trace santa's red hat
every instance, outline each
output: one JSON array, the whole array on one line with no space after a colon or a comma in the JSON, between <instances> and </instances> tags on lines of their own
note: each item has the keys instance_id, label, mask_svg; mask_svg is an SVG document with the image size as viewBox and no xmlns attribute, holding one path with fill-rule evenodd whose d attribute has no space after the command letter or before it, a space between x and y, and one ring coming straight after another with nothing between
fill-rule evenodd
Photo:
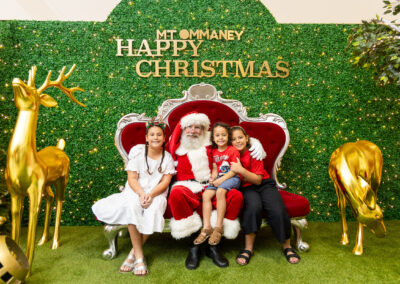
<instances>
[{"instance_id":1,"label":"santa's red hat","mask_svg":"<svg viewBox=\"0 0 400 284\"><path fill-rule=\"evenodd\" d=\"M180 139L182 134L182 130L187 127L191 125L198 125L204 127L204 131L208 131L210 125L210 121L207 115L202 113L192 112L182 117L171 134L169 143L168 147L169 151L175 161L176 159L176 151L180 145Z\"/></svg>"}]
</instances>

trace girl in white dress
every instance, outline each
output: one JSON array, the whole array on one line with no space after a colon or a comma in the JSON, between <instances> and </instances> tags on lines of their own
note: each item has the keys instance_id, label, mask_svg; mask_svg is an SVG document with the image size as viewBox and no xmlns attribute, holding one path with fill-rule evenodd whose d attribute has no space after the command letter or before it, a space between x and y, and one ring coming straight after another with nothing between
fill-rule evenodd
<instances>
[{"instance_id":1,"label":"girl in white dress","mask_svg":"<svg viewBox=\"0 0 400 284\"><path fill-rule=\"evenodd\" d=\"M130 150L126 167L128 178L125 188L121 193L117 193L98 201L92 206L92 210L98 220L110 224L119 224L123 225L127 224L133 247L120 269L121 274L133 271L135 275L144 275L148 274L146 263L144 262L143 245L151 234L155 232L162 232L164 227L164 220L163 216L167 206L167 189L172 177L175 173L174 163L170 154L165 151L165 135L164 131L165 125L162 123L148 123L146 127L146 144L136 145Z\"/></svg>"}]
</instances>

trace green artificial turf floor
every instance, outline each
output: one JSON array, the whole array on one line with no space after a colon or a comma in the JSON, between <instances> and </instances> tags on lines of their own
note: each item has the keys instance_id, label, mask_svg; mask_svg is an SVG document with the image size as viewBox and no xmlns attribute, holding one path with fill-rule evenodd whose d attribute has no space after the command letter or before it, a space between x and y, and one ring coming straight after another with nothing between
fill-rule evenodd
<instances>
[{"instance_id":1,"label":"green artificial turf floor","mask_svg":"<svg viewBox=\"0 0 400 284\"><path fill-rule=\"evenodd\" d=\"M400 220L385 221L388 235L384 238L377 238L368 230L364 230L364 255L354 256L351 251L354 245L356 230L356 222L349 223L349 232L350 244L346 246L339 245L340 233L339 223L331 223L311 222L303 235L303 240L309 243L311 248L309 252L301 253L302 261L296 265L289 264L283 256L279 244L272 235L270 228L263 228L257 237L254 255L249 265L242 267L235 263L235 257L243 244L243 234L235 240L224 240L222 248L231 265L227 268L217 268L210 259L203 255L199 268L193 271L186 270L184 263L187 252L187 242L173 240L169 233L157 234L151 237L144 247L150 273L147 277L137 277L131 274L120 274L118 271L130 248L129 238L119 238L119 255L113 260L102 260L102 251L108 247L101 226L93 227L61 227L61 246L56 250L51 250L51 241L40 247L36 247L32 275L25 283L130 283L138 281L149 283L287 283L400 283ZM25 242L26 227L22 237Z\"/></svg>"}]
</instances>

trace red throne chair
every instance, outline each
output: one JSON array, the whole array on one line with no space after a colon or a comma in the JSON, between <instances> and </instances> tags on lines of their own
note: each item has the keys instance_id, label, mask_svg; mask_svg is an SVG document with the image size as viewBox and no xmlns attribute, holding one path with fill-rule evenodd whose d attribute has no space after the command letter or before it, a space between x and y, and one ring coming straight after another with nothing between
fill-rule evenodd
<instances>
[{"instance_id":1,"label":"red throne chair","mask_svg":"<svg viewBox=\"0 0 400 284\"><path fill-rule=\"evenodd\" d=\"M240 101L221 98L222 91L217 91L213 85L203 83L192 85L187 91L183 91L184 98L179 99L171 99L164 101L158 110L158 118L163 120L166 124L166 141L181 117L189 112L194 111L208 115L211 125L219 120L232 125L239 125L245 129L249 136L259 139L268 155L264 161L264 166L267 171L276 181L291 220L293 230L292 243L299 251L309 251L309 245L302 240L301 232L307 225L306 217L310 210L308 200L301 196L285 191L286 184L278 182L277 173L281 160L289 144L289 133L284 119L277 114L262 114L257 118L247 117L247 111ZM117 125L117 130L115 136L115 144L126 165L129 151L135 144L145 144L145 123L151 120L143 114L130 113L121 118ZM127 225L111 224L105 224L104 232L110 247L103 252L103 259L113 259L117 253L117 237L126 234ZM168 207L164 216L167 220L164 231L169 232L169 220L172 216Z\"/></svg>"}]
</instances>

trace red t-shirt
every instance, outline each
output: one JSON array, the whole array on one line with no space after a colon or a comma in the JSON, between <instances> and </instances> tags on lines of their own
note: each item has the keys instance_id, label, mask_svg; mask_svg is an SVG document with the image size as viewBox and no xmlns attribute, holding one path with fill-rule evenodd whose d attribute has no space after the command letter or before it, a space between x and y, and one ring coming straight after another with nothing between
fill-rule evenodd
<instances>
[{"instance_id":1,"label":"red t-shirt","mask_svg":"<svg viewBox=\"0 0 400 284\"><path fill-rule=\"evenodd\" d=\"M240 158L240 154L238 150L232 146L228 146L223 152L220 152L217 148L213 148L212 153L213 158L213 162L217 165L218 170L218 174L221 175L228 173L230 170L230 163L233 162L237 162L237 158Z\"/></svg>"},{"instance_id":2,"label":"red t-shirt","mask_svg":"<svg viewBox=\"0 0 400 284\"><path fill-rule=\"evenodd\" d=\"M251 157L249 150L247 150L242 154L240 156L240 160L243 167L249 171L258 175L262 175L262 180L270 178L269 174L268 174L264 168L264 166L263 162L255 159ZM247 187L252 185L251 183L242 179L242 187Z\"/></svg>"}]
</instances>

